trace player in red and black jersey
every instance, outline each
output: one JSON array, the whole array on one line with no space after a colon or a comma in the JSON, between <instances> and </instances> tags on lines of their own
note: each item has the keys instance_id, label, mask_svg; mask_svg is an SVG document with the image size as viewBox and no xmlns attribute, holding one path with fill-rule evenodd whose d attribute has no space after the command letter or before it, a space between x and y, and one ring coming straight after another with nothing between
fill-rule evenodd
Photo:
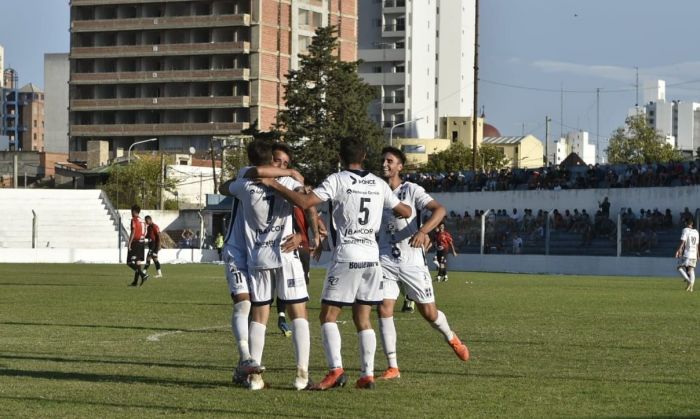
<instances>
[{"instance_id":1,"label":"player in red and black jersey","mask_svg":"<svg viewBox=\"0 0 700 419\"><path fill-rule=\"evenodd\" d=\"M154 223L150 215L145 217L145 221L147 226L147 231L146 236L148 240L148 254L146 260L146 264L144 268L147 271L150 266L151 259L152 260L157 270L156 278L162 278L161 265L158 259L158 253L161 248L161 237L160 230L157 224Z\"/></svg>"},{"instance_id":2,"label":"player in red and black jersey","mask_svg":"<svg viewBox=\"0 0 700 419\"><path fill-rule=\"evenodd\" d=\"M134 272L134 277L133 282L128 286L137 286L139 277L141 278L141 286L147 280L149 276L143 269L146 239L146 225L140 217L140 208L137 204L131 207L131 213L132 217L130 225L130 234L128 243L127 264Z\"/></svg>"},{"instance_id":3,"label":"player in red and black jersey","mask_svg":"<svg viewBox=\"0 0 700 419\"><path fill-rule=\"evenodd\" d=\"M435 236L436 252L437 260L439 264L437 278L438 282L448 280L447 269L447 256L449 249L454 256L458 256L455 250L452 237L450 233L446 231L444 222L438 226Z\"/></svg>"}]
</instances>

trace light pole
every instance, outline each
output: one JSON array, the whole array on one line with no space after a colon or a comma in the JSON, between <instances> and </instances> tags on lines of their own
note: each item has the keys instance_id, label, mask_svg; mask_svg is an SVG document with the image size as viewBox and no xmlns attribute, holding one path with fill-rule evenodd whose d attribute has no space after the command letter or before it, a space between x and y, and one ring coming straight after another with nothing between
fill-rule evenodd
<instances>
[{"instance_id":1,"label":"light pole","mask_svg":"<svg viewBox=\"0 0 700 419\"><path fill-rule=\"evenodd\" d=\"M393 125L390 130L390 146L393 146L393 132L394 128L411 123L424 119L424 117L420 117L411 120L398 123Z\"/></svg>"},{"instance_id":2,"label":"light pole","mask_svg":"<svg viewBox=\"0 0 700 419\"><path fill-rule=\"evenodd\" d=\"M128 161L130 164L130 159L131 151L134 146L138 144L146 143L147 142L158 141L158 138L152 138L144 140L135 142L129 146L128 151Z\"/></svg>"}]
</instances>

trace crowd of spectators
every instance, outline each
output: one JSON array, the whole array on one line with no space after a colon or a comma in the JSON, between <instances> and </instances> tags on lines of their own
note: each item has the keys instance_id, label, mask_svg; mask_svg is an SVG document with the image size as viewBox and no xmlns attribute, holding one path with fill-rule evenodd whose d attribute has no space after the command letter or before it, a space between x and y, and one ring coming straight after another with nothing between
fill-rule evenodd
<instances>
[{"instance_id":1,"label":"crowd of spectators","mask_svg":"<svg viewBox=\"0 0 700 419\"><path fill-rule=\"evenodd\" d=\"M460 192L483 191L530 190L546 189L550 190L569 189L680 186L700 184L700 161L693 162L637 164L631 165L583 165L566 167L562 165L552 165L535 169L503 169L484 172L463 171L444 173L407 173L405 179L419 184L429 192Z\"/></svg>"}]
</instances>

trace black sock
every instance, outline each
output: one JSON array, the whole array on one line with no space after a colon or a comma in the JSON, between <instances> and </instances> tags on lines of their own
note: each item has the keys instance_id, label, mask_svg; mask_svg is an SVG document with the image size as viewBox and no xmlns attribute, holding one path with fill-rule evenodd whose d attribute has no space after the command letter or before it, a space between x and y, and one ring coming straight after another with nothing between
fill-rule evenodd
<instances>
[{"instance_id":1,"label":"black sock","mask_svg":"<svg viewBox=\"0 0 700 419\"><path fill-rule=\"evenodd\" d=\"M154 260L154 264L157 270L160 270L161 268L161 266L158 260Z\"/></svg>"}]
</instances>

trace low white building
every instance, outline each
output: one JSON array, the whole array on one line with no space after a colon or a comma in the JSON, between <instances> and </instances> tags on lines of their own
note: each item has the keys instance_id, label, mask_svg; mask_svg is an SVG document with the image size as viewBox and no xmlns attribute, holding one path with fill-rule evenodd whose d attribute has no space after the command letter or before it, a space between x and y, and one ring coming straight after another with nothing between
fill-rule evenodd
<instances>
[{"instance_id":1,"label":"low white building","mask_svg":"<svg viewBox=\"0 0 700 419\"><path fill-rule=\"evenodd\" d=\"M596 164L596 162L600 163L602 159L596 155L596 144L591 142L589 139L589 133L585 131L568 132L565 138L560 138L555 144L555 149L554 164L560 164L568 156L572 153L576 153L586 164Z\"/></svg>"},{"instance_id":2,"label":"low white building","mask_svg":"<svg viewBox=\"0 0 700 419\"><path fill-rule=\"evenodd\" d=\"M194 166L180 164L176 165L168 165L166 168L166 179L175 179L176 185L176 193L166 193L166 199L178 200L179 208L203 208L206 204L206 195L214 192L214 172L218 181L220 174L220 168L212 169L212 167Z\"/></svg>"}]
</instances>

